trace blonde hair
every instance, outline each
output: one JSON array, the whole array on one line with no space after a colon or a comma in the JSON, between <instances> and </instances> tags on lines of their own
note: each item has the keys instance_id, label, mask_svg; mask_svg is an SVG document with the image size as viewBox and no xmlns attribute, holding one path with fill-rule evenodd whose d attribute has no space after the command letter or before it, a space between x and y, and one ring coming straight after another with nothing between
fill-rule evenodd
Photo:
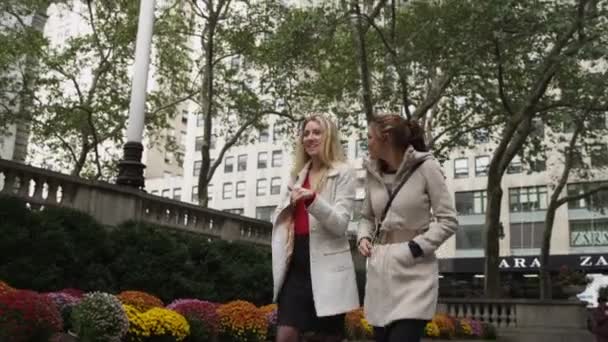
<instances>
[{"instance_id":1,"label":"blonde hair","mask_svg":"<svg viewBox=\"0 0 608 342\"><path fill-rule=\"evenodd\" d=\"M321 152L319 158L322 163L324 168L326 169L346 160L345 154L340 141L340 135L335 123L323 115L319 114L313 114L305 119L301 125L295 148L294 159L294 167L292 171L292 175L297 175L299 171L303 168L310 159L310 156L306 153L302 142L303 138L303 133L306 126L310 121L314 121L320 125L323 129L323 138Z\"/></svg>"}]
</instances>

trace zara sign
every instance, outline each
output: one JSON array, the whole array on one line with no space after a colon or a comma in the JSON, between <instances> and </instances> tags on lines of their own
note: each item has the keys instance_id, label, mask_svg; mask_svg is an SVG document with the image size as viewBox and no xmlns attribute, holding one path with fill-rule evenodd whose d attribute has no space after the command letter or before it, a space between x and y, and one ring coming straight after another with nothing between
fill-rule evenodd
<instances>
[{"instance_id":1,"label":"zara sign","mask_svg":"<svg viewBox=\"0 0 608 342\"><path fill-rule=\"evenodd\" d=\"M549 267L553 270L558 270L561 266L566 266L572 269L581 270L588 272L608 272L608 253L606 254L587 254L553 255L550 256ZM440 259L440 272L445 273L483 273L484 265L484 258L454 258L452 259ZM538 271L541 265L540 260L540 256L510 256L500 258L499 265L499 269L504 272L523 272Z\"/></svg>"},{"instance_id":2,"label":"zara sign","mask_svg":"<svg viewBox=\"0 0 608 342\"><path fill-rule=\"evenodd\" d=\"M540 268L541 264L540 261L540 257L511 257L507 258L502 258L498 267L502 269L519 268L525 268L529 269L534 268ZM608 267L607 257L603 255L579 255L576 260L572 259L567 262L569 267L575 266L580 269L582 268L597 267ZM571 264L576 261L576 265Z\"/></svg>"}]
</instances>

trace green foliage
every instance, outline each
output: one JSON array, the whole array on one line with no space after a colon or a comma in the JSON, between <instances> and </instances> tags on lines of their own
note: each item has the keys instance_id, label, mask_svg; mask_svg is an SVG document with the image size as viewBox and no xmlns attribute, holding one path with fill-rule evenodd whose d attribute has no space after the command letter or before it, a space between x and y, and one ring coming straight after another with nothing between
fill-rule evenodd
<instances>
[{"instance_id":1,"label":"green foliage","mask_svg":"<svg viewBox=\"0 0 608 342\"><path fill-rule=\"evenodd\" d=\"M270 251L256 246L209 239L202 236L176 232L165 228L130 222L110 230L101 226L89 216L73 210L48 208L40 212L30 212L19 200L0 196L0 232L5 238L0 241L0 277L17 288L29 288L39 291L53 291L65 288L77 288L87 291L97 290L112 293L135 289L148 292L168 301L178 298L198 298L216 302L225 302L236 299L243 299L261 305L271 301L271 284Z\"/></svg>"}]
</instances>

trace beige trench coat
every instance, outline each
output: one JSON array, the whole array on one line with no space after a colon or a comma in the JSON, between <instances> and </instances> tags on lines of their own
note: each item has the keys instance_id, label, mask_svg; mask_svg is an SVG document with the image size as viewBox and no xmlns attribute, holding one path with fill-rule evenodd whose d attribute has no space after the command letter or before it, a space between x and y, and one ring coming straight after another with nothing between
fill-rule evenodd
<instances>
[{"instance_id":1,"label":"beige trench coat","mask_svg":"<svg viewBox=\"0 0 608 342\"><path fill-rule=\"evenodd\" d=\"M419 152L410 147L405 153L403 161L396 174L395 184L399 183L412 165L421 160L426 160L411 176L396 196L381 227L378 242L374 244L371 256L368 261L364 307L367 320L374 326L386 326L399 319L431 319L436 309L438 293L438 263L434 251L456 231L458 224L451 194L446 186L444 175L439 164L429 153ZM388 199L388 192L381 177L378 162L373 161L366 163L367 173L366 198L358 231L358 241L363 238L371 238L375 228L375 223L381 216ZM423 251L423 256L414 258L407 243L410 239L416 241Z\"/></svg>"},{"instance_id":2,"label":"beige trench coat","mask_svg":"<svg viewBox=\"0 0 608 342\"><path fill-rule=\"evenodd\" d=\"M315 199L308 207L309 216L311 276L313 295L317 316L329 316L344 313L355 309L360 306L355 276L354 265L346 232L352 211L355 194L355 185L354 170L345 163L328 170L327 179L322 190L317 194ZM290 192L287 188L281 202L273 216L272 251L272 258L274 289L273 297L276 302L280 290L284 282L293 249L294 228L293 223L293 207L290 203ZM289 188L300 186L304 182L310 163L303 168L296 178L290 181Z\"/></svg>"}]
</instances>

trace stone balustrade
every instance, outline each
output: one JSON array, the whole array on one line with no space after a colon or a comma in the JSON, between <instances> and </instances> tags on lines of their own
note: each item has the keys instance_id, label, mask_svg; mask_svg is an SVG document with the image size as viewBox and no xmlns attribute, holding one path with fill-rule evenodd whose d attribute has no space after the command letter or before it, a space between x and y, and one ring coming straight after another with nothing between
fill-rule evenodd
<instances>
[{"instance_id":1,"label":"stone balustrade","mask_svg":"<svg viewBox=\"0 0 608 342\"><path fill-rule=\"evenodd\" d=\"M87 180L6 160L0 159L0 194L15 196L25 201L32 210L43 210L48 207L63 207L75 209L89 214L101 223L108 226L115 226L129 220L145 222L184 231L203 234L213 238L219 238L231 241L240 241L266 245L270 244L272 225L268 222L211 209L205 208L174 200L151 195L139 190L98 181Z\"/></svg>"},{"instance_id":2,"label":"stone balustrade","mask_svg":"<svg viewBox=\"0 0 608 342\"><path fill-rule=\"evenodd\" d=\"M522 299L507 299L457 298L453 299L445 298L440 298L437 311L461 318L469 317L493 324L497 329L501 341L528 342L550 339L552 341L575 342L592 341L592 336L588 330L587 323L587 310L583 303L575 301L549 301Z\"/></svg>"}]
</instances>

